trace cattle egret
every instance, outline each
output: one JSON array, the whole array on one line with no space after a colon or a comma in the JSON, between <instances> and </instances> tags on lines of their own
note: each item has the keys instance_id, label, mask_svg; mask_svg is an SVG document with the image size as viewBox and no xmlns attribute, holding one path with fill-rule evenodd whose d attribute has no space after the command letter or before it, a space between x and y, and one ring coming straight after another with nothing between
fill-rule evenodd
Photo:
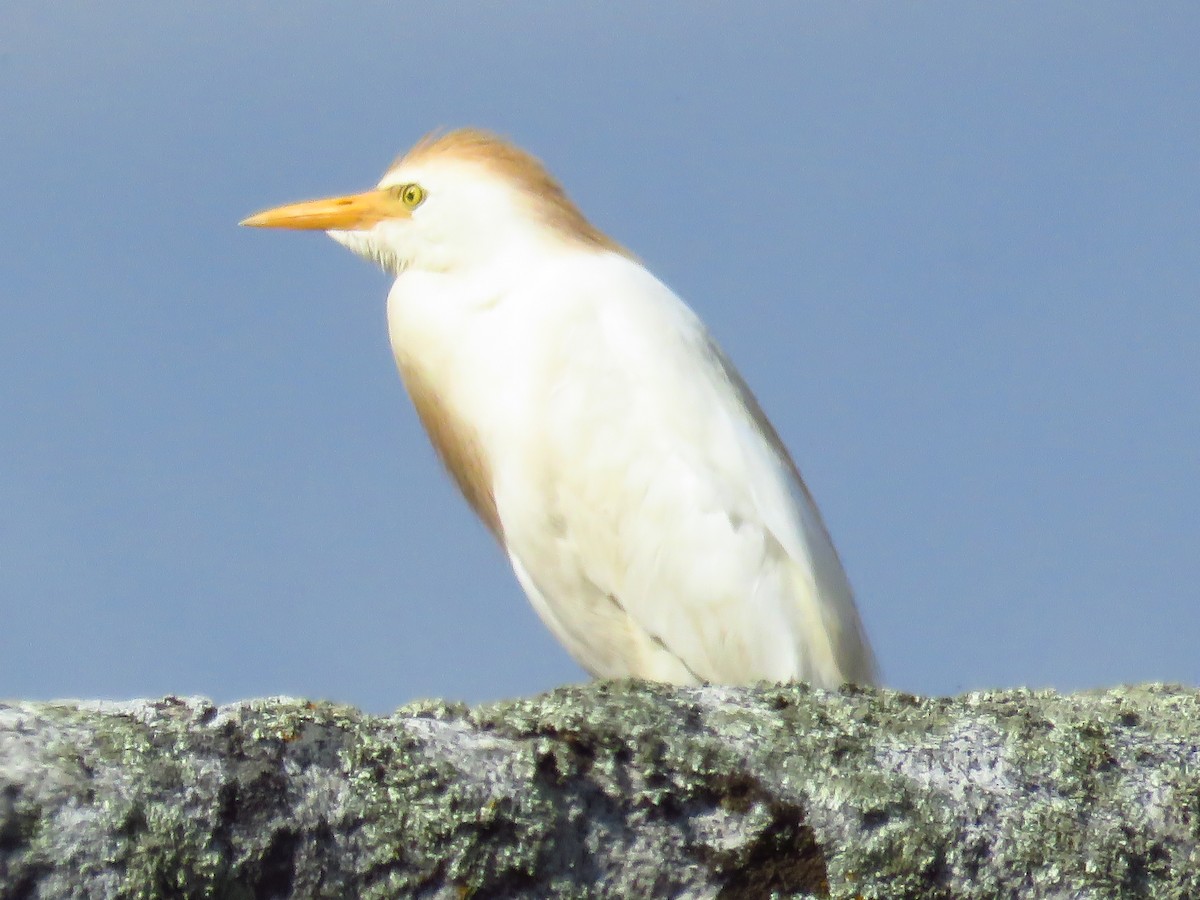
<instances>
[{"instance_id":1,"label":"cattle egret","mask_svg":"<svg viewBox=\"0 0 1200 900\"><path fill-rule=\"evenodd\" d=\"M679 684L804 680L824 688L875 681L875 667L846 575L817 508L788 452L747 386L692 310L627 251L589 222L538 160L495 134L466 129L428 136L395 162L372 191L273 208L244 220L243 226L319 230L396 276L386 304L391 345L408 394L441 460L474 511L503 546L518 580L540 618L583 668L596 677L632 676Z\"/></svg>"}]
</instances>

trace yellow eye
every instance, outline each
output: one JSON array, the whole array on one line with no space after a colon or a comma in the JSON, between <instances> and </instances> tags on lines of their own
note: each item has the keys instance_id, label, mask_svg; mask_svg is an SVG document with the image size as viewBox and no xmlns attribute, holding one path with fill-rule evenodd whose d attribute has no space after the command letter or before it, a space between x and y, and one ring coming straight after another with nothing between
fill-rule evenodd
<instances>
[{"instance_id":1,"label":"yellow eye","mask_svg":"<svg viewBox=\"0 0 1200 900\"><path fill-rule=\"evenodd\" d=\"M420 205L424 200L426 196L424 189L419 185L415 183L410 183L399 188L398 196L401 201L409 210L414 209Z\"/></svg>"}]
</instances>

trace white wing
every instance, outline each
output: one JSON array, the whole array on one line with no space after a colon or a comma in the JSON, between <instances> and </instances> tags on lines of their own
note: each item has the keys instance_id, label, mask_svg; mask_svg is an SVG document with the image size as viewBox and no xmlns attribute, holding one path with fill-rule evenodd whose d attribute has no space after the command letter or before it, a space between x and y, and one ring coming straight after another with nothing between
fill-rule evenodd
<instances>
[{"instance_id":1,"label":"white wing","mask_svg":"<svg viewBox=\"0 0 1200 900\"><path fill-rule=\"evenodd\" d=\"M597 675L634 675L684 683L803 679L823 686L874 681L874 666L846 578L820 516L782 445L744 383L685 304L637 264L616 255L599 255L582 290L577 265L560 285L542 279L536 292L557 291L559 307L544 321L542 373L529 383L550 386L529 399L520 463L497 473L497 501L514 570L541 617L585 668Z\"/></svg>"}]
</instances>

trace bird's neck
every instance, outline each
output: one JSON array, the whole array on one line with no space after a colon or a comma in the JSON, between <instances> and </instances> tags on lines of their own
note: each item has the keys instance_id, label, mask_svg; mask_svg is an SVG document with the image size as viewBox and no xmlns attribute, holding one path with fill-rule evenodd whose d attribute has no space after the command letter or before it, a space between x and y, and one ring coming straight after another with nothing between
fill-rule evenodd
<instances>
[{"instance_id":1,"label":"bird's neck","mask_svg":"<svg viewBox=\"0 0 1200 900\"><path fill-rule=\"evenodd\" d=\"M503 390L512 367L505 364L514 344L521 340L520 323L528 320L529 310L515 308L514 299L520 297L522 283L531 273L515 265L494 265L442 273L415 269L404 272L396 280L388 296L388 321L390 342L402 375L419 377L450 406L460 406L463 397L475 398Z\"/></svg>"}]
</instances>

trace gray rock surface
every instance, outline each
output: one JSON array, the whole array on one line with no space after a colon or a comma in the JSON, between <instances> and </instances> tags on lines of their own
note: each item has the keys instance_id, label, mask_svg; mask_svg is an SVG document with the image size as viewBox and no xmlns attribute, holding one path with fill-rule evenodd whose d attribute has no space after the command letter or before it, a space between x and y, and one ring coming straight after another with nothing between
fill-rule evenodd
<instances>
[{"instance_id":1,"label":"gray rock surface","mask_svg":"<svg viewBox=\"0 0 1200 900\"><path fill-rule=\"evenodd\" d=\"M1152 684L1070 696L1020 690L926 699L886 690L817 691L804 686L679 689L620 681L565 688L540 697L474 708L430 702L376 718L342 706L273 698L218 707L200 699L97 703L0 703L0 898L497 897L1200 898L1200 691Z\"/></svg>"}]
</instances>

